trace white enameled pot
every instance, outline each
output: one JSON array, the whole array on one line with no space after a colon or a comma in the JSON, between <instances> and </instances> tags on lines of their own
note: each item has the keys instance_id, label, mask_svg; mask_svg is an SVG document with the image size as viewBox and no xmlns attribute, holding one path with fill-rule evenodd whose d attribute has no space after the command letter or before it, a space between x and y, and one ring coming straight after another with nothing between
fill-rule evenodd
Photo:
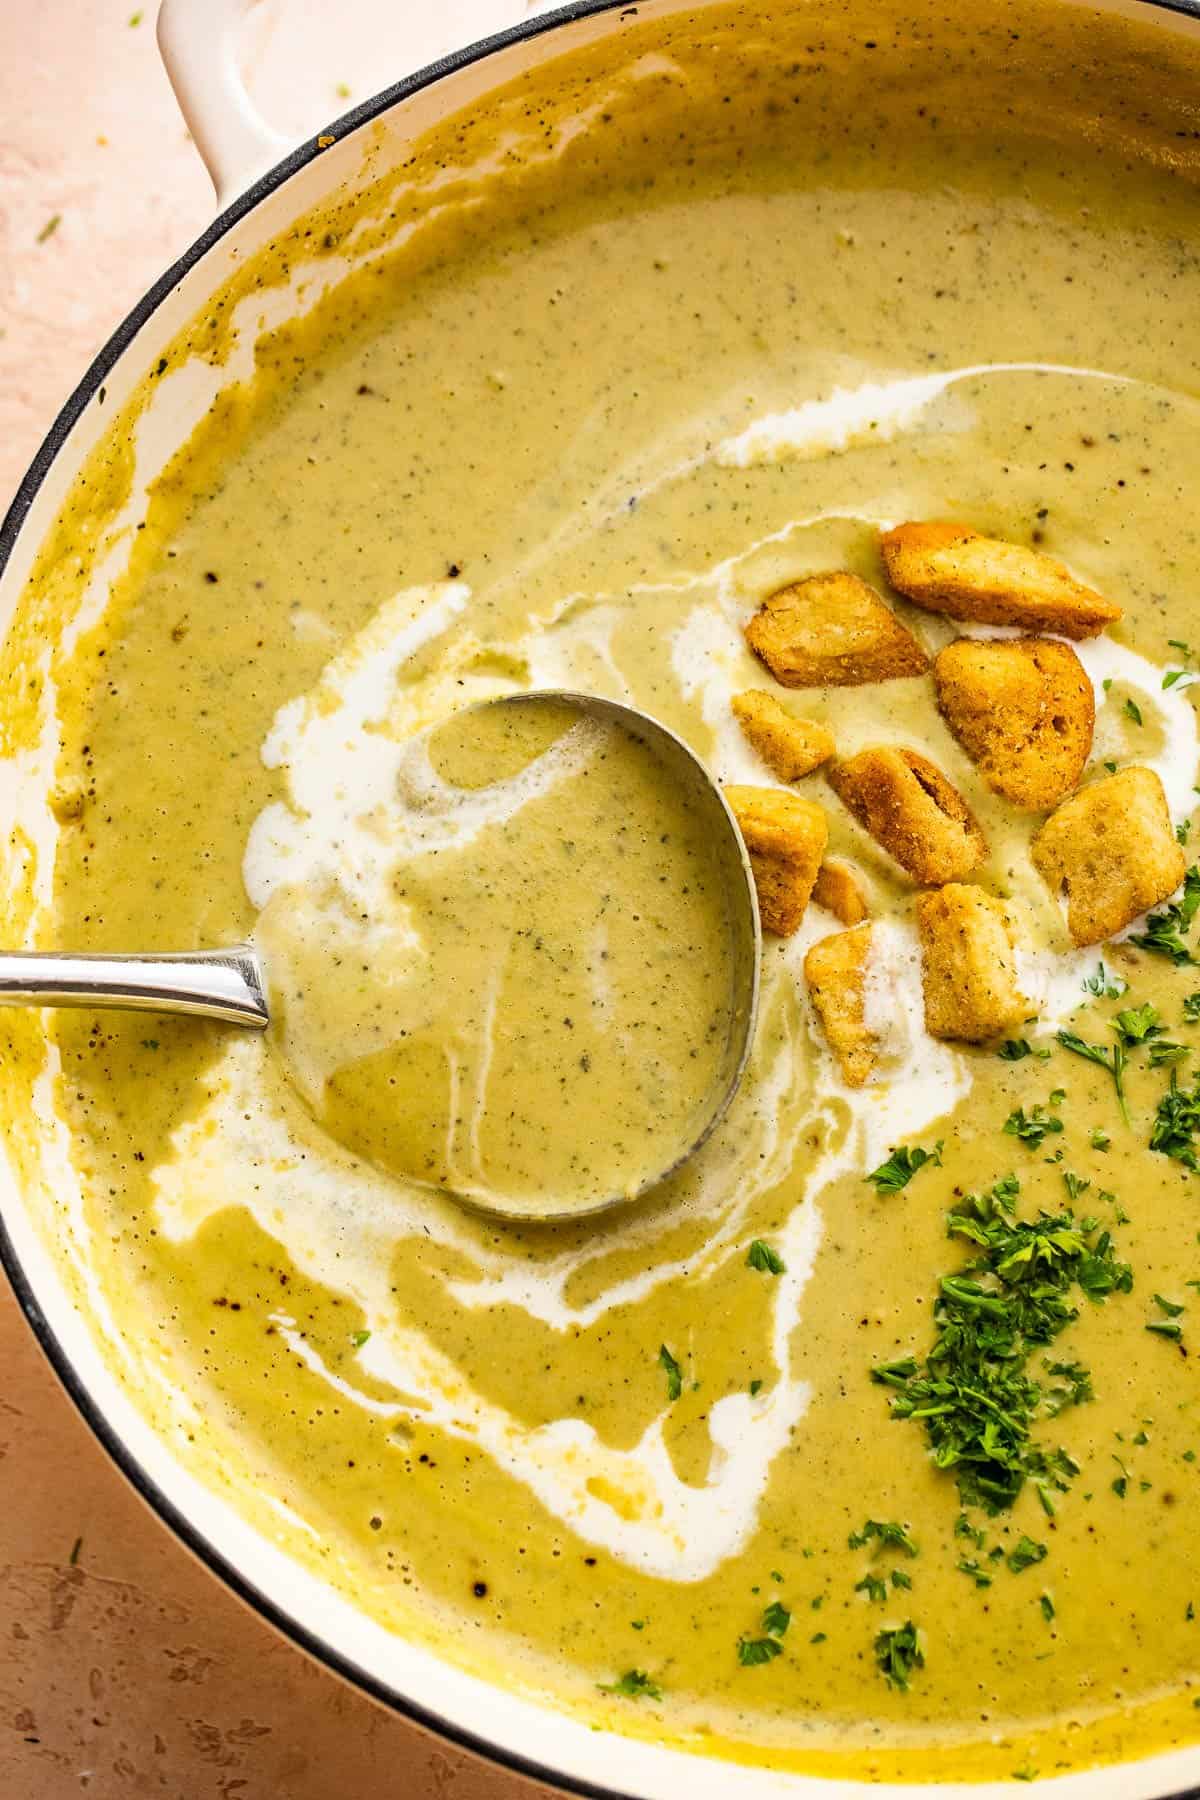
<instances>
[{"instance_id":1,"label":"white enameled pot","mask_svg":"<svg viewBox=\"0 0 1200 1800\"><path fill-rule=\"evenodd\" d=\"M78 1305L60 1258L35 1226L39 1194L15 1178L5 1151L0 1163L0 1251L21 1305L67 1390L107 1450L151 1506L221 1579L304 1649L387 1704L469 1748L579 1793L651 1800L793 1800L909 1793L908 1787L840 1782L734 1765L602 1731L483 1682L386 1631L251 1526L188 1470L167 1433L153 1430L112 1371L94 1310ZM165 347L239 264L326 196L364 180L363 150L369 133L396 159L428 128L549 58L626 30L627 20L703 10L704 0L584 0L476 45L393 86L331 125L329 131L292 148L259 119L237 74L233 32L252 0L164 0L158 31L162 52L194 140L212 175L222 212L206 232L134 309L84 376L51 430L0 529L0 623L6 631L39 545L105 423L157 361ZM1038 1789L1083 1800L1140 1800L1200 1791L1199 1747L1146 1761L1042 1782ZM213 370L177 372L147 413L138 446L138 492L186 439L212 396ZM6 833L16 816L35 843L52 840L48 768L34 763L0 772ZM1111 0L1111 8L1139 18L1151 31L1200 33L1200 0ZM46 1182L73 1182L69 1163L49 1132L42 1163ZM946 1794L1012 1795L1007 1781L945 1788ZM284 293L284 309L313 301Z\"/></svg>"}]
</instances>

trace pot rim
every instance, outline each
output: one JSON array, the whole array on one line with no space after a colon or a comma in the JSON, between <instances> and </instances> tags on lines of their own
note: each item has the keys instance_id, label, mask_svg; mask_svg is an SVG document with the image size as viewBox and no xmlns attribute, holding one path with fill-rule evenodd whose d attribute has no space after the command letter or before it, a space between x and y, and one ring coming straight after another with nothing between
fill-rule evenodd
<instances>
[{"instance_id":1,"label":"pot rim","mask_svg":"<svg viewBox=\"0 0 1200 1800\"><path fill-rule=\"evenodd\" d=\"M486 1762L587 1800L639 1800L632 1792L557 1771L537 1759L500 1746L408 1697L332 1646L282 1608L218 1550L145 1469L104 1414L47 1320L0 1212L0 1261L23 1315L67 1397L131 1487L175 1538L246 1606L309 1657L386 1708ZM37 495L77 422L119 359L176 286L213 247L292 176L325 151L319 140L331 129L340 139L440 80L482 62L502 50L605 12L639 13L638 0L569 0L555 10L486 36L400 79L312 134L236 196L139 299L101 347L56 415L0 523L0 579ZM1133 9L1162 11L1200 20L1200 0L1128 0ZM1161 1800L1200 1800L1200 1784L1163 1795Z\"/></svg>"}]
</instances>

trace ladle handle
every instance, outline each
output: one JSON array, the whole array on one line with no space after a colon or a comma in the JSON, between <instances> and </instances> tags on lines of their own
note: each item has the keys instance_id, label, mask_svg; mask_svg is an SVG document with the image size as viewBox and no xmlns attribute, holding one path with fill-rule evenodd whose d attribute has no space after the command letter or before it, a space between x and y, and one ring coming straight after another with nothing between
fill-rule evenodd
<instances>
[{"instance_id":1,"label":"ladle handle","mask_svg":"<svg viewBox=\"0 0 1200 1800\"><path fill-rule=\"evenodd\" d=\"M226 949L159 955L42 953L0 954L0 1004L145 1011L211 1018L260 1030L269 1023L268 1004L261 966L255 950L241 944Z\"/></svg>"}]
</instances>

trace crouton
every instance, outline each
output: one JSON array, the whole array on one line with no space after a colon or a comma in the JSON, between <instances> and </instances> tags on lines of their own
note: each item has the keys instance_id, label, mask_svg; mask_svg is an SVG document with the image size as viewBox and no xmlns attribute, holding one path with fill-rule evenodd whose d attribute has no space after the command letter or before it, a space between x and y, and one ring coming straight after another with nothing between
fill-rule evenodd
<instances>
[{"instance_id":1,"label":"crouton","mask_svg":"<svg viewBox=\"0 0 1200 1800\"><path fill-rule=\"evenodd\" d=\"M933 672L938 705L957 741L976 764L990 789L1025 811L1049 811L1076 789L1091 751L1095 715L1094 690L1076 654L1068 645L1046 639L1023 638L1005 641L956 640L935 657Z\"/></svg>"},{"instance_id":2,"label":"crouton","mask_svg":"<svg viewBox=\"0 0 1200 1800\"><path fill-rule=\"evenodd\" d=\"M828 776L831 786L856 819L917 883L930 886L961 879L972 872L988 852L984 834L958 791L937 766L912 749L892 747L865 750L833 767Z\"/></svg>"},{"instance_id":3,"label":"crouton","mask_svg":"<svg viewBox=\"0 0 1200 1800\"><path fill-rule=\"evenodd\" d=\"M723 791L741 831L754 875L763 929L778 936L791 936L797 929L808 904L827 842L827 821L821 805L780 789L732 785Z\"/></svg>"},{"instance_id":4,"label":"crouton","mask_svg":"<svg viewBox=\"0 0 1200 1800\"><path fill-rule=\"evenodd\" d=\"M982 1042L995 1037L1029 1017L1034 1008L1018 986L1010 926L1002 903L977 887L952 883L917 897L916 916L921 947L925 1020L928 1031L938 1038Z\"/></svg>"},{"instance_id":5,"label":"crouton","mask_svg":"<svg viewBox=\"0 0 1200 1800\"><path fill-rule=\"evenodd\" d=\"M928 666L927 656L914 637L866 582L845 571L807 577L770 595L744 629L749 646L784 687L860 685L924 673Z\"/></svg>"},{"instance_id":6,"label":"crouton","mask_svg":"<svg viewBox=\"0 0 1200 1800\"><path fill-rule=\"evenodd\" d=\"M880 544L890 584L920 607L958 619L1019 626L1029 630L1050 632L1078 639L1093 637L1121 616L1121 608L1074 580L1065 566L1039 551L985 537L966 526L946 521L905 523L884 534Z\"/></svg>"},{"instance_id":7,"label":"crouton","mask_svg":"<svg viewBox=\"0 0 1200 1800\"><path fill-rule=\"evenodd\" d=\"M1066 896L1068 928L1076 944L1084 946L1103 942L1173 893L1183 880L1187 860L1174 834L1161 781L1152 769L1133 765L1087 786L1063 803L1040 828L1030 845L1033 862L1054 893Z\"/></svg>"},{"instance_id":8,"label":"crouton","mask_svg":"<svg viewBox=\"0 0 1200 1800\"><path fill-rule=\"evenodd\" d=\"M732 709L746 738L780 780L795 781L810 773L835 753L834 739L827 729L817 722L793 716L770 694L761 690L748 690L733 696Z\"/></svg>"},{"instance_id":9,"label":"crouton","mask_svg":"<svg viewBox=\"0 0 1200 1800\"><path fill-rule=\"evenodd\" d=\"M821 863L811 897L815 903L829 911L845 926L855 926L866 918L868 910L864 893L856 875L847 864L836 861Z\"/></svg>"},{"instance_id":10,"label":"crouton","mask_svg":"<svg viewBox=\"0 0 1200 1800\"><path fill-rule=\"evenodd\" d=\"M861 1087L869 1078L876 1064L876 1039L865 1023L864 1002L866 968L871 946L871 925L866 924L849 931L833 934L812 945L805 956L804 970L814 1007L847 1085Z\"/></svg>"}]
</instances>

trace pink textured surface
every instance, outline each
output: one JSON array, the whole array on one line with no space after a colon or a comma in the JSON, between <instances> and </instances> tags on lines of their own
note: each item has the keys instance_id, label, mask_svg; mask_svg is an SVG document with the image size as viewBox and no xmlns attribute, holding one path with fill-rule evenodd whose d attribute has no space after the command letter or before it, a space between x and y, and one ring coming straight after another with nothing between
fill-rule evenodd
<instances>
[{"instance_id":1,"label":"pink textured surface","mask_svg":"<svg viewBox=\"0 0 1200 1800\"><path fill-rule=\"evenodd\" d=\"M57 1385L5 1285L0 1290L0 1789L6 1800L61 1800L82 1792L106 1800L157 1794L176 1800L383 1800L535 1800L550 1793L461 1754L378 1708L300 1655L248 1612L176 1543L115 1472ZM211 190L182 127L154 48L152 10L131 25L136 0L0 0L0 509L6 504L55 411L108 331L211 216ZM371 69L394 75L527 10L520 0L452 0L438 8L362 0L267 2L247 43L257 85L285 129L313 126L367 92Z\"/></svg>"}]
</instances>

